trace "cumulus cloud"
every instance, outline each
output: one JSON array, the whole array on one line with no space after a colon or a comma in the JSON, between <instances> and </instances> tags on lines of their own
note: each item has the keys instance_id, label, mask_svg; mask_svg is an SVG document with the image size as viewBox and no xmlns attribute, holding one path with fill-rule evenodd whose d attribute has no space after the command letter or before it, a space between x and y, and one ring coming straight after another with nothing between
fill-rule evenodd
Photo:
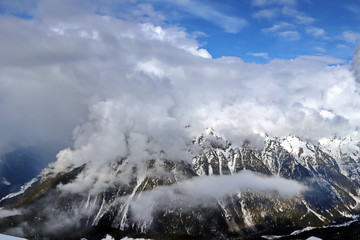
<instances>
[{"instance_id":1,"label":"cumulus cloud","mask_svg":"<svg viewBox=\"0 0 360 240\"><path fill-rule=\"evenodd\" d=\"M333 58L304 56L289 60L275 59L266 64L247 63L236 57L224 57L215 59L180 27L161 26L150 23L139 23L110 15L95 14L96 6L81 7L69 2L57 2L58 13L50 14L55 9L45 1L39 1L37 9L32 9L33 18L26 19L5 15L0 15L0 48L1 52L0 103L2 114L0 125L2 136L0 143L1 151L14 147L56 142L69 144L73 129L74 146L59 152L57 165L60 169L70 165L77 166L90 160L96 166L130 155L135 159L145 159L164 149L169 159L187 158L184 150L192 137L197 136L207 127L212 127L222 136L235 141L240 136L257 136L260 132L278 136L292 134L314 138L331 136L335 133L341 135L358 126L359 118L359 99L354 78L348 66ZM299 37L291 24L281 23L265 31L294 39ZM321 116L322 109L330 110L336 117L331 119ZM130 149L133 142L139 149Z\"/></svg>"},{"instance_id":2,"label":"cumulus cloud","mask_svg":"<svg viewBox=\"0 0 360 240\"><path fill-rule=\"evenodd\" d=\"M158 165L165 159L190 162L192 158L189 151L192 139L202 133L208 127L215 129L218 135L238 146L242 145L244 139L260 140L265 133L276 136L292 134L313 139L346 134L360 125L360 100L356 78L359 82L359 49L355 53L352 69L340 60L325 56L301 56L294 59L274 59L266 64L247 63L236 57L223 57L215 59L193 38L182 28L135 21L111 15L111 11L101 10L102 14L95 14L97 8L92 5L83 7L67 1L54 1L54 6L45 1L38 1L38 7L31 10L33 18L25 19L7 15L0 15L0 72L0 132L0 151L27 146L58 143L69 146L58 153L57 160L51 166L56 172L72 167L85 166L83 170L71 184L60 185L59 189L73 193L93 196L110 187L125 184L137 177L149 174L148 161L155 160L155 174L162 174ZM133 210L150 217L151 206L161 199L175 202L185 198L193 204L202 204L203 199L216 198L239 191L253 190L257 192L276 191L286 196L298 193L305 189L300 184L275 177L266 178L246 172L233 176L214 176L189 180L178 185L158 187L155 191L142 193L132 205ZM295 38L299 37L291 23L279 23L263 32ZM240 31L237 24L228 26L227 31ZM64 220L54 227L70 225L74 222ZM141 10L151 15L153 9L142 5ZM251 53L259 57L268 57L267 53ZM221 26L226 27L229 19L224 17ZM217 13L211 12L214 20Z\"/></svg>"},{"instance_id":3,"label":"cumulus cloud","mask_svg":"<svg viewBox=\"0 0 360 240\"><path fill-rule=\"evenodd\" d=\"M78 167L86 163L86 167L72 184L61 186L61 189L72 192L89 192L96 195L108 186L115 186L119 181L126 184L131 178L134 166L137 170L137 174L141 176L147 171L148 161L152 159L179 161L191 159L188 153L191 138L186 137L182 124L172 116L171 111L175 103L170 94L172 90L166 87L156 90L144 82L144 89L137 97L133 95L97 103L92 108L90 114L90 122L74 130L75 138L74 149L66 149L59 152L57 161L53 165L56 171L60 171L69 167ZM117 173L121 173L122 179L118 180Z\"/></svg>"},{"instance_id":4,"label":"cumulus cloud","mask_svg":"<svg viewBox=\"0 0 360 240\"><path fill-rule=\"evenodd\" d=\"M218 176L214 175L205 177L198 177L168 186L162 186L150 191L143 192L130 203L131 209L137 219L147 222L151 220L151 213L165 208L178 207L186 208L200 206L210 206L218 204L216 200L231 194L235 194L239 192L251 191L257 193L271 193L276 192L283 197L294 197L307 189L304 185L292 180L287 180L277 176L267 177L244 170L236 175L226 175ZM117 199L121 202L127 196Z\"/></svg>"}]
</instances>

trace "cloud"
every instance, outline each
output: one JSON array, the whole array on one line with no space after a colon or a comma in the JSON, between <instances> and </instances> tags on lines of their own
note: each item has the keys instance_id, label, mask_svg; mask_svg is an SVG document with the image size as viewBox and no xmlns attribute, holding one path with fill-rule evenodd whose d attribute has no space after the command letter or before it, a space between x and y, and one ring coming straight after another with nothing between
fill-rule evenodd
<instances>
[{"instance_id":1,"label":"cloud","mask_svg":"<svg viewBox=\"0 0 360 240\"><path fill-rule=\"evenodd\" d=\"M268 53L262 52L258 52L260 53L247 53L247 55L250 55L254 57L261 57L265 59L269 59L269 57Z\"/></svg>"},{"instance_id":2,"label":"cloud","mask_svg":"<svg viewBox=\"0 0 360 240\"><path fill-rule=\"evenodd\" d=\"M343 6L345 7L344 8L349 11L355 14L360 14L360 7L356 5L351 4L347 4Z\"/></svg>"},{"instance_id":3,"label":"cloud","mask_svg":"<svg viewBox=\"0 0 360 240\"><path fill-rule=\"evenodd\" d=\"M164 15L161 12L155 11L154 7L150 4L146 3L139 3L134 6L130 4L126 5L125 10L126 8L126 12L122 13L122 17L126 19L133 20L139 22L145 23L147 22L151 22L155 24L162 24L164 23L166 19Z\"/></svg>"},{"instance_id":4,"label":"cloud","mask_svg":"<svg viewBox=\"0 0 360 240\"><path fill-rule=\"evenodd\" d=\"M275 9L264 9L262 10L261 10L257 12L252 15L255 18L260 19L264 18L267 19L275 18L277 15L277 11L279 10Z\"/></svg>"},{"instance_id":5,"label":"cloud","mask_svg":"<svg viewBox=\"0 0 360 240\"><path fill-rule=\"evenodd\" d=\"M326 34L324 30L323 29L311 26L310 26L306 28L306 32L309 34L310 34L315 37L321 37L325 35Z\"/></svg>"},{"instance_id":6,"label":"cloud","mask_svg":"<svg viewBox=\"0 0 360 240\"><path fill-rule=\"evenodd\" d=\"M360 42L360 33L349 30L348 31L344 31L342 35L343 35L344 40L351 43L356 43Z\"/></svg>"},{"instance_id":7,"label":"cloud","mask_svg":"<svg viewBox=\"0 0 360 240\"><path fill-rule=\"evenodd\" d=\"M290 40L296 40L300 39L300 35L298 31L281 31L283 32L278 32L277 35L285 39Z\"/></svg>"},{"instance_id":8,"label":"cloud","mask_svg":"<svg viewBox=\"0 0 360 240\"><path fill-rule=\"evenodd\" d=\"M239 17L231 16L219 11L212 6L208 4L203 4L202 2L193 0L181 1L183 0L178 0L170 2L176 5L182 9L182 10L187 12L193 15L204 19L222 28L225 32L232 33L237 33L243 29L244 27L248 26L248 22L244 19ZM166 3L170 3L167 0Z\"/></svg>"},{"instance_id":9,"label":"cloud","mask_svg":"<svg viewBox=\"0 0 360 240\"><path fill-rule=\"evenodd\" d=\"M297 0L252 0L251 3L253 6L262 7L270 5L278 5L293 6L297 5Z\"/></svg>"},{"instance_id":10,"label":"cloud","mask_svg":"<svg viewBox=\"0 0 360 240\"><path fill-rule=\"evenodd\" d=\"M354 71L356 80L359 84L360 82L360 43L355 50L354 55L354 57L352 63L352 67Z\"/></svg>"},{"instance_id":11,"label":"cloud","mask_svg":"<svg viewBox=\"0 0 360 240\"><path fill-rule=\"evenodd\" d=\"M315 20L314 18L307 16L298 15L296 16L295 17L296 21L301 24L310 24L314 22Z\"/></svg>"},{"instance_id":12,"label":"cloud","mask_svg":"<svg viewBox=\"0 0 360 240\"><path fill-rule=\"evenodd\" d=\"M318 47L314 47L313 49L319 52L324 53L327 51L322 47L316 46Z\"/></svg>"},{"instance_id":13,"label":"cloud","mask_svg":"<svg viewBox=\"0 0 360 240\"><path fill-rule=\"evenodd\" d=\"M61 190L84 195L95 195L107 188L131 181L135 175L144 177L145 173L164 174L160 163L165 159L191 163L191 140L202 133L208 127L214 128L218 134L238 147L246 138L261 139L264 133L275 136L280 136L292 134L314 139L346 134L360 125L360 99L358 91L359 71L359 49L355 53L352 69L340 60L325 56L302 56L292 59L274 59L266 64L248 63L237 57L223 57L215 59L193 38L182 28L134 21L130 18L122 18L108 14L95 14L97 6L76 4L72 1L39 1L37 8L31 10L32 19L26 19L8 15L0 15L0 72L0 133L0 152L13 148L57 143L58 148L69 146L58 153L56 162L51 165L56 172L87 164L73 183L58 186ZM164 199L185 196L196 204L201 204L200 199L220 196L242 190L250 189L261 192L274 190L286 195L299 193L304 188L297 183L277 178L265 178L249 173L239 175L203 178L198 178L143 194L132 206L139 211L160 198ZM229 32L239 32L244 25L240 18L230 18L213 8L204 6L197 2L191 2L183 8L196 5L201 9L198 16L214 23L219 18L219 25ZM291 39L299 39L299 34L290 23L278 23L263 32ZM64 216L64 222L55 217L51 229L74 223ZM153 9L143 5L143 12L137 16L149 15L140 21L150 21ZM155 160L155 170L147 169L150 160ZM266 53L251 53L255 56L267 57Z\"/></svg>"},{"instance_id":14,"label":"cloud","mask_svg":"<svg viewBox=\"0 0 360 240\"><path fill-rule=\"evenodd\" d=\"M293 180L288 180L278 177L268 177L256 174L250 171L245 170L233 175L229 175L198 177L183 181L178 184L174 184L169 186L160 186L150 191L143 192L130 203L131 210L137 220L147 222L151 221L151 213L166 208L182 207L185 211L189 208L199 206L215 206L217 203L217 199L222 198L229 194L248 191L259 193L270 193L275 191L283 197L293 197L299 195L308 188L303 185ZM121 202L128 198L126 196L118 199Z\"/></svg>"},{"instance_id":15,"label":"cloud","mask_svg":"<svg viewBox=\"0 0 360 240\"><path fill-rule=\"evenodd\" d=\"M292 29L296 27L293 24L285 22L281 22L276 24L275 24L271 27L262 29L262 32L267 33L275 33L281 31L285 29Z\"/></svg>"},{"instance_id":16,"label":"cloud","mask_svg":"<svg viewBox=\"0 0 360 240\"><path fill-rule=\"evenodd\" d=\"M59 153L57 165L60 170L68 166L79 166L88 161L93 164L81 178L85 184L78 187L96 192L107 181L106 169L113 167L110 163L128 156L145 161L152 157L161 157L160 150L165 150L166 156L175 160L189 160L185 150L192 138L202 133L206 127L212 127L222 136L240 145L238 138L255 137L262 133L278 136L293 134L315 139L335 134L342 135L358 126L360 102L354 76L348 66L333 58L304 56L288 60L275 59L266 64L247 63L237 57L226 57L212 59L210 54L182 28L170 26L166 27L93 13L94 7L80 7L73 4L58 2L60 11L53 16L46 10L53 7L40 0L33 19L26 19L0 15L0 61L1 65L0 88L0 106L2 114L0 121L1 138L0 147L2 152L9 148L58 143L59 149L70 146ZM287 23L279 23L263 31L296 40L300 35ZM322 117L321 110L326 109L338 116L337 120ZM100 175L105 181L94 182L90 174ZM141 165L140 160L133 160L134 165ZM129 148L129 142L134 144L135 149Z\"/></svg>"},{"instance_id":17,"label":"cloud","mask_svg":"<svg viewBox=\"0 0 360 240\"><path fill-rule=\"evenodd\" d=\"M299 11L292 7L286 6L285 6L281 9L281 13L286 16L294 18L295 22L299 24L302 24L307 25L312 23L316 20L313 18L308 16L304 13Z\"/></svg>"}]
</instances>

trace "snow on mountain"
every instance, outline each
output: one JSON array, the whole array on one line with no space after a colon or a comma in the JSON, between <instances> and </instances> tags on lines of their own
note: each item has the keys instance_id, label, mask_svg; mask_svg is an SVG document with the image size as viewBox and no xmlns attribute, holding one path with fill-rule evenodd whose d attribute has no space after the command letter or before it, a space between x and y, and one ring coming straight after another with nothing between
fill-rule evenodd
<instances>
[{"instance_id":1,"label":"snow on mountain","mask_svg":"<svg viewBox=\"0 0 360 240\"><path fill-rule=\"evenodd\" d=\"M25 240L25 238L21 238L7 235L1 234L0 235L0 240Z\"/></svg>"},{"instance_id":2,"label":"snow on mountain","mask_svg":"<svg viewBox=\"0 0 360 240\"><path fill-rule=\"evenodd\" d=\"M348 135L344 137L336 137L329 139L323 138L319 140L319 147L330 156L334 158L339 166L342 174L354 180L360 181L360 169L360 134L358 131L354 131Z\"/></svg>"},{"instance_id":3,"label":"snow on mountain","mask_svg":"<svg viewBox=\"0 0 360 240\"><path fill-rule=\"evenodd\" d=\"M264 136L264 148L254 148L247 140L240 146L235 145L209 128L205 133L193 139L193 143L188 150L193 157L191 165L186 161L171 161L161 154L151 153L156 158L136 160L144 166L131 165L127 158L116 158L106 161L106 166L93 168L94 163L87 164L85 160L82 166L60 170L50 168L43 172L42 179L31 187L23 186L23 196L14 204L20 207L31 202L40 210L36 214L39 224L47 224L58 220L58 215L83 224L82 228L104 225L125 231L132 231L145 233L158 232L169 234L184 234L192 236L199 234L203 236L227 234L244 234L243 231L262 232L280 228L287 221L287 228L295 230L301 228L326 226L336 218L350 217L359 210L360 197L359 193L360 185L357 180L360 176L355 167L358 166L358 135L354 133L344 138L320 139L318 144L293 136L278 137ZM279 192L286 191L284 183L294 181L307 187L306 191L291 197L282 197ZM96 185L96 191L76 191L82 188L81 181ZM245 178L238 178L246 170L260 175L249 175ZM257 191L256 182L266 181L261 191ZM281 179L276 189L271 186L273 179ZM101 181L97 181L99 176L107 176ZM52 206L43 205L51 200ZM53 213L47 216L42 213ZM11 201L11 195L6 198Z\"/></svg>"},{"instance_id":4,"label":"snow on mountain","mask_svg":"<svg viewBox=\"0 0 360 240\"><path fill-rule=\"evenodd\" d=\"M22 186L21 187L19 191L11 193L7 195L0 199L0 203L2 203L4 200L13 198L22 194L28 189L36 183L40 178L40 176L36 176L38 177L32 179L28 182L27 182Z\"/></svg>"}]
</instances>

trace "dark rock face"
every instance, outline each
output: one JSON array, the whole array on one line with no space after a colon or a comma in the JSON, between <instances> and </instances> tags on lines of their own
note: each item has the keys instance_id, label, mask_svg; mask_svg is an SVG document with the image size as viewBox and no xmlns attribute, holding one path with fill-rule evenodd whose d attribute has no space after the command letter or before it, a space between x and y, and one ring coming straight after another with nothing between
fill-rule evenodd
<instances>
[{"instance_id":1,"label":"dark rock face","mask_svg":"<svg viewBox=\"0 0 360 240\"><path fill-rule=\"evenodd\" d=\"M296 137L291 136L280 138L265 137L264 149L252 149L248 143L240 147L233 147L230 143L211 132L194 139L193 144L197 151L192 163L174 162L162 159L153 159L148 162L147 172L140 173L135 167L128 184L119 183L111 186L105 186L102 192L95 195L63 192L58 186L73 182L82 172L86 165L63 172L49 172L35 185L24 193L20 199L8 206L23 210L21 216L2 218L0 231L8 231L12 228L25 228L26 237L45 236L56 238L53 233L60 230L74 235L74 231L81 235L87 234L85 230L97 227L116 229L128 233L163 234L169 236L182 236L212 239L246 238L263 234L288 233L296 229L312 226L318 227L330 224L335 220L357 214L359 207L360 178L359 171L359 148L356 142L334 139L315 145ZM267 176L279 176L283 178L295 180L307 186L308 190L301 195L291 198L284 198L273 192L261 194L248 191L238 192L218 198L213 198L210 203L196 204L170 197L159 199L156 204L146 206L150 215L140 219L132 205L140 196L163 186L177 184L186 179L216 175L232 175L246 169ZM58 219L70 219L75 221L57 223ZM114 160L113 164L127 164L122 160ZM117 172L114 176L121 178L123 173ZM44 227L51 224L52 228Z\"/></svg>"}]
</instances>

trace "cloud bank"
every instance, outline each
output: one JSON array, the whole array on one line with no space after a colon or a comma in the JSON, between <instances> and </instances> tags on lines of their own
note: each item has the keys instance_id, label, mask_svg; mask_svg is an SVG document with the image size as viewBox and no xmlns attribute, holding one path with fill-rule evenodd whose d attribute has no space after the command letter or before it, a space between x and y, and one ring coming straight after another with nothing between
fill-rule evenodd
<instances>
[{"instance_id":1,"label":"cloud bank","mask_svg":"<svg viewBox=\"0 0 360 240\"><path fill-rule=\"evenodd\" d=\"M240 192L250 191L263 194L266 193L276 192L283 197L294 197L307 189L304 185L292 180L288 180L278 177L267 177L255 174L253 172L244 170L235 175L230 175L198 177L168 186L161 186L151 191L142 192L135 200L130 203L132 212L138 220L147 222L151 220L151 214L160 210L175 207L182 207L184 211L188 208L200 206L215 206L218 199L222 198L229 194L236 194ZM127 196L117 199L122 202Z\"/></svg>"},{"instance_id":2,"label":"cloud bank","mask_svg":"<svg viewBox=\"0 0 360 240\"><path fill-rule=\"evenodd\" d=\"M132 154L151 154L152 150L165 149L170 158L186 158L183 148L195 136L203 132L206 127L212 127L222 136L240 145L243 138L259 138L264 133L277 136L292 134L315 139L336 135L344 135L358 126L360 100L354 75L358 73L358 50L355 55L352 68L339 60L324 56L302 56L291 60L274 59L266 64L247 63L236 57L224 57L215 59L193 38L184 29L168 25L162 26L151 23L139 23L121 16L113 16L110 11L103 10L104 14L96 14L99 7L94 2L82 5L67 1L57 2L37 1L37 7L29 10L30 18L21 18L10 15L0 15L0 40L1 62L0 89L1 129L0 151L5 152L15 148L45 144L55 144L71 146L73 136L74 146L59 153L57 166L64 166L87 161L100 162ZM139 149L128 148L133 142ZM137 11L139 16L147 11ZM332 117L322 113L330 112ZM258 6L262 1L255 1ZM293 1L282 1L289 4Z\"/></svg>"}]
</instances>

